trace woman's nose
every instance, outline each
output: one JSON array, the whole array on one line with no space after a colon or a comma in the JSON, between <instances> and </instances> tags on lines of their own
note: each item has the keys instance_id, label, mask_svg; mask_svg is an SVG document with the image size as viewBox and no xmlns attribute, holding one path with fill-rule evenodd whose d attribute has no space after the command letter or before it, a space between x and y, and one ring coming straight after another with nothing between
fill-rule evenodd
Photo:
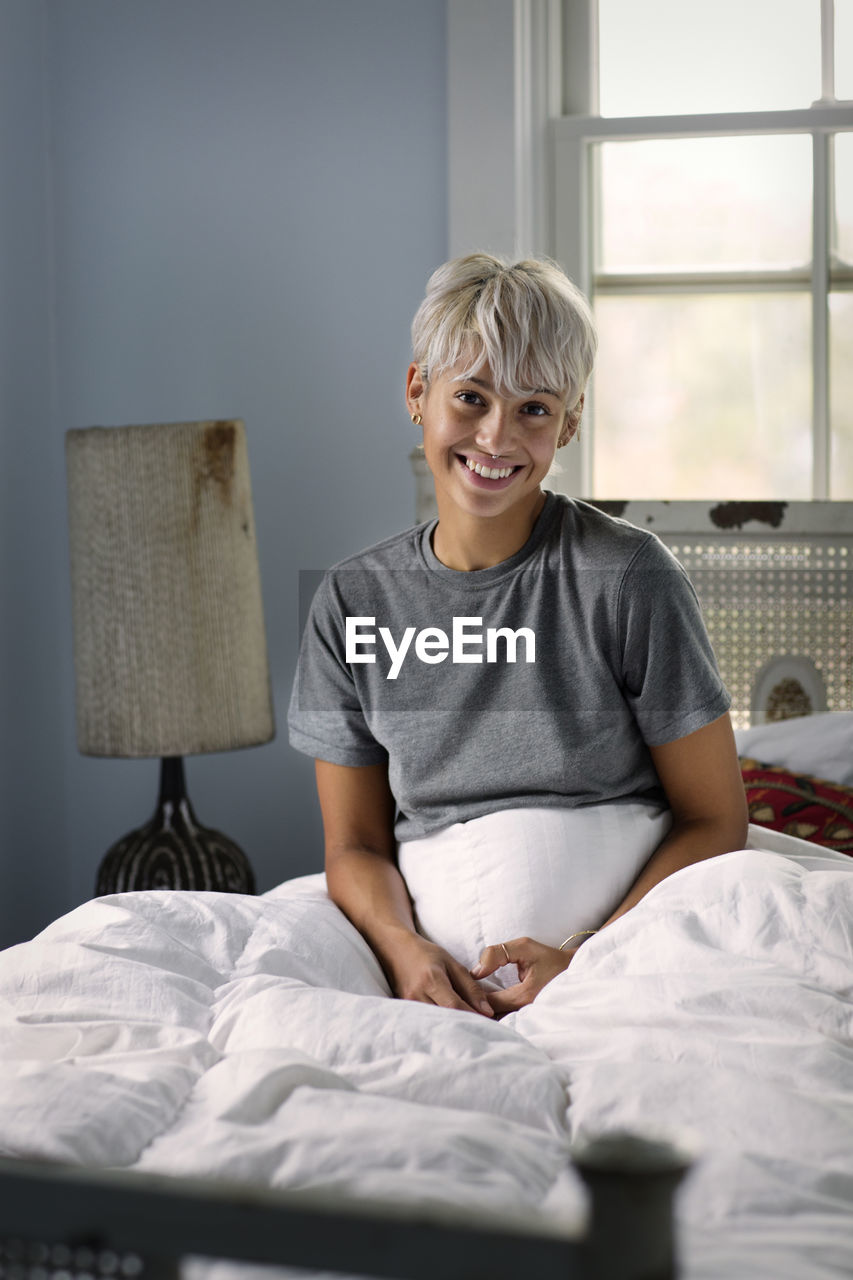
<instances>
[{"instance_id":1,"label":"woman's nose","mask_svg":"<svg viewBox=\"0 0 853 1280\"><path fill-rule=\"evenodd\" d=\"M498 411L494 411L481 420L476 437L476 443L484 452L495 455L507 450L512 444L513 435L511 415Z\"/></svg>"}]
</instances>

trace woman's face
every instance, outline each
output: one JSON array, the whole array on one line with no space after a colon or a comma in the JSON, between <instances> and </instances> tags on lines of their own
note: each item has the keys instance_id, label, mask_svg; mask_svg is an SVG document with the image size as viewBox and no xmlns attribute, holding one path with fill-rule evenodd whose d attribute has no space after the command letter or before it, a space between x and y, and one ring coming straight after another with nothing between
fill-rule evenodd
<instances>
[{"instance_id":1,"label":"woman's face","mask_svg":"<svg viewBox=\"0 0 853 1280\"><path fill-rule=\"evenodd\" d=\"M521 397L505 397L495 389L488 364L481 365L473 377L459 378L464 365L450 369L424 385L418 366L410 365L406 399L411 413L422 415L424 454L434 477L438 499L447 498L459 508L473 515L496 516L527 500L539 498L541 482L550 470L557 447L572 438L580 414L572 414L569 422L564 398L550 389L541 388Z\"/></svg>"}]
</instances>

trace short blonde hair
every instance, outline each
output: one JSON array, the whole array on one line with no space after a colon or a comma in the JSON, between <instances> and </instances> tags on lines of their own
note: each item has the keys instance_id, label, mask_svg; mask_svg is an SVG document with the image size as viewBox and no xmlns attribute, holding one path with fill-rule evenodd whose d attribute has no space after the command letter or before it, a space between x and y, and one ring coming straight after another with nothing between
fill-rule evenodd
<instances>
[{"instance_id":1,"label":"short blonde hair","mask_svg":"<svg viewBox=\"0 0 853 1280\"><path fill-rule=\"evenodd\" d=\"M426 295L414 317L412 328L413 353L425 382L464 361L463 377L472 375L487 361L496 386L505 395L522 396L540 388L565 397L569 409L577 405L592 369L598 342L589 302L554 261L531 258L513 263L482 252L450 260L436 270L428 281Z\"/></svg>"}]
</instances>

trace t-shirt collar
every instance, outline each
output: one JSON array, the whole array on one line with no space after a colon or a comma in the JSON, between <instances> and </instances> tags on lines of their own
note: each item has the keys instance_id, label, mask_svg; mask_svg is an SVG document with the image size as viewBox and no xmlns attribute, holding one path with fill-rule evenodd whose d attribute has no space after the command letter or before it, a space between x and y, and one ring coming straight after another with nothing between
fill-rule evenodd
<instances>
[{"instance_id":1,"label":"t-shirt collar","mask_svg":"<svg viewBox=\"0 0 853 1280\"><path fill-rule=\"evenodd\" d=\"M559 498L550 490L546 490L544 503L529 537L522 547L508 559L487 568L468 571L452 569L442 563L436 556L432 547L432 538L438 523L437 518L423 526L418 549L420 557L426 567L448 581L465 588L489 586L512 574L532 558L548 535L559 516L561 505Z\"/></svg>"}]
</instances>

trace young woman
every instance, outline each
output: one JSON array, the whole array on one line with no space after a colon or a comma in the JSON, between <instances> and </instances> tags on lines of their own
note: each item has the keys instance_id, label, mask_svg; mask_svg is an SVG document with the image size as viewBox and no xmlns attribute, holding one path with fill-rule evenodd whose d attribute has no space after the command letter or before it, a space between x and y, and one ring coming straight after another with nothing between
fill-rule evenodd
<instances>
[{"instance_id":1,"label":"young woman","mask_svg":"<svg viewBox=\"0 0 853 1280\"><path fill-rule=\"evenodd\" d=\"M576 949L628 911L661 880L691 863L744 846L746 806L724 690L692 587L678 564L653 534L542 488L556 455L577 433L597 340L587 302L555 264L533 260L511 264L477 253L448 263L434 273L413 323L414 359L407 372L406 403L434 477L439 519L397 535L333 568L316 595L304 638L290 712L291 743L314 756L324 826L328 893L370 943L397 996L494 1016L520 1008L569 965Z\"/></svg>"}]
</instances>

